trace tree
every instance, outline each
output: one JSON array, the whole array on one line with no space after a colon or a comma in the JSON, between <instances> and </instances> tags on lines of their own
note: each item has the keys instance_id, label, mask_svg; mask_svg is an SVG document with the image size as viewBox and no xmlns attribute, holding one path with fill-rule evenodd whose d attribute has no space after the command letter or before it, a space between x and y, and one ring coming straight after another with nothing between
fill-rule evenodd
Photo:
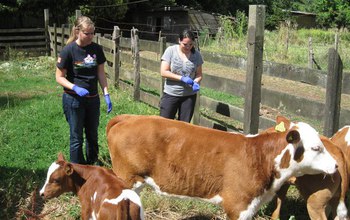
<instances>
[{"instance_id":1,"label":"tree","mask_svg":"<svg viewBox=\"0 0 350 220\"><path fill-rule=\"evenodd\" d=\"M127 4L123 3L123 0L91 0L82 5L79 6L79 7L84 15L86 15L90 17L95 21L96 21L101 17L108 20L119 20L123 18L127 10Z\"/></svg>"},{"instance_id":2,"label":"tree","mask_svg":"<svg viewBox=\"0 0 350 220\"><path fill-rule=\"evenodd\" d=\"M320 27L328 28L333 27L341 28L345 27L349 27L350 23L350 4L348 0L314 0L312 6L313 11L317 14L317 22L319 23Z\"/></svg>"}]
</instances>

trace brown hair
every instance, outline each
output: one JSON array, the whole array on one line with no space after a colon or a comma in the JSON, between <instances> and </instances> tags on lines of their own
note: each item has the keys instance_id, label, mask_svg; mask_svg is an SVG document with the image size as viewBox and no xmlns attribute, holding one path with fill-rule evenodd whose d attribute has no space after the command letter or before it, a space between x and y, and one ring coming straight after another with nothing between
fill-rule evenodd
<instances>
[{"instance_id":1,"label":"brown hair","mask_svg":"<svg viewBox=\"0 0 350 220\"><path fill-rule=\"evenodd\" d=\"M94 28L95 26L93 21L88 17L84 16L79 16L75 21L71 31L70 36L66 43L67 44L68 44L76 40L77 38L77 31L87 28Z\"/></svg>"},{"instance_id":2,"label":"brown hair","mask_svg":"<svg viewBox=\"0 0 350 220\"><path fill-rule=\"evenodd\" d=\"M179 40L181 41L185 38L190 38L194 43L195 41L195 34L191 31L187 29L183 30L179 35ZM191 50L192 53L195 53L195 47L192 47Z\"/></svg>"}]
</instances>

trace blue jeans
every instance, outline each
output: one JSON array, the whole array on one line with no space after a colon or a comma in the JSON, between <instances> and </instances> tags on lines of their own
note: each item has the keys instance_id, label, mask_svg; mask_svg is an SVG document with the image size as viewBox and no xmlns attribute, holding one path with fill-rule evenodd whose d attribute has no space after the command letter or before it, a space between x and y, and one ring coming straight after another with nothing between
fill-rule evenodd
<instances>
[{"instance_id":1,"label":"blue jeans","mask_svg":"<svg viewBox=\"0 0 350 220\"><path fill-rule=\"evenodd\" d=\"M77 95L75 95L64 93L62 99L63 104L63 108L65 116L70 128L70 161L74 163L85 164L93 164L98 158L98 131L100 111L100 100L98 95L95 97L80 97ZM84 159L83 148L83 133L85 130L85 144L86 150L85 152L86 160Z\"/></svg>"}]
</instances>

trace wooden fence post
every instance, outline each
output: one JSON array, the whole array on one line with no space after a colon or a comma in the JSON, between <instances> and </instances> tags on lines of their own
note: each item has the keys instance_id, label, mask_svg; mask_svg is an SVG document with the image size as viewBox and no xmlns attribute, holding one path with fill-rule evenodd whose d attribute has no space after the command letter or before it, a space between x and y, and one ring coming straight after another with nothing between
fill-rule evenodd
<instances>
[{"instance_id":1,"label":"wooden fence post","mask_svg":"<svg viewBox=\"0 0 350 220\"><path fill-rule=\"evenodd\" d=\"M159 42L160 47L160 51L159 53L160 55L159 60L161 60L162 54L163 56L165 49L166 51L166 37L161 37L160 40L160 44ZM160 91L160 97L162 97L163 96L165 79L162 77L161 76Z\"/></svg>"},{"instance_id":2,"label":"wooden fence post","mask_svg":"<svg viewBox=\"0 0 350 220\"><path fill-rule=\"evenodd\" d=\"M312 44L312 37L309 37L308 42L308 52L309 50L308 57L308 68L313 69L314 57L313 49Z\"/></svg>"},{"instance_id":3,"label":"wooden fence post","mask_svg":"<svg viewBox=\"0 0 350 220\"><path fill-rule=\"evenodd\" d=\"M138 30L134 28L131 31L131 39L133 50L133 55L134 73L134 100L136 101L140 101L140 64L139 45L139 41Z\"/></svg>"},{"instance_id":4,"label":"wooden fence post","mask_svg":"<svg viewBox=\"0 0 350 220\"><path fill-rule=\"evenodd\" d=\"M80 17L82 15L81 10L77 10L76 9L75 14L76 19Z\"/></svg>"},{"instance_id":5,"label":"wooden fence post","mask_svg":"<svg viewBox=\"0 0 350 220\"><path fill-rule=\"evenodd\" d=\"M54 25L54 52L56 60L58 56L58 50L57 35L57 27L55 22Z\"/></svg>"},{"instance_id":6,"label":"wooden fence post","mask_svg":"<svg viewBox=\"0 0 350 220\"><path fill-rule=\"evenodd\" d=\"M265 12L265 5L249 5L248 40L247 44L248 48L247 67L245 95L244 118L244 134L254 134L258 132L259 126L259 115L261 96L261 82L263 67L263 52L264 34Z\"/></svg>"},{"instance_id":7,"label":"wooden fence post","mask_svg":"<svg viewBox=\"0 0 350 220\"><path fill-rule=\"evenodd\" d=\"M200 97L201 95L199 90L197 93L196 101L195 105L194 112L192 120L192 123L196 125L200 125Z\"/></svg>"},{"instance_id":8,"label":"wooden fence post","mask_svg":"<svg viewBox=\"0 0 350 220\"><path fill-rule=\"evenodd\" d=\"M120 29L118 26L114 26L114 30L112 36L112 40L114 41L113 56L113 64L114 74L112 74L112 84L115 88L119 88L119 83L120 65Z\"/></svg>"},{"instance_id":9,"label":"wooden fence post","mask_svg":"<svg viewBox=\"0 0 350 220\"><path fill-rule=\"evenodd\" d=\"M63 23L61 26L62 30L61 41L61 50L59 51L63 51L62 50L65 45L65 26Z\"/></svg>"},{"instance_id":10,"label":"wooden fence post","mask_svg":"<svg viewBox=\"0 0 350 220\"><path fill-rule=\"evenodd\" d=\"M194 110L192 121L192 123L196 125L200 125L200 97L201 95L199 90L196 95L196 100ZM200 51L199 36L198 32L197 31L195 40L197 47L198 51Z\"/></svg>"},{"instance_id":11,"label":"wooden fence post","mask_svg":"<svg viewBox=\"0 0 350 220\"><path fill-rule=\"evenodd\" d=\"M323 134L326 136L331 137L339 128L340 104L341 100L342 80L342 76L343 66L342 61L338 53L335 48L330 48L328 56L328 71L327 78L326 93L325 116L324 130Z\"/></svg>"},{"instance_id":12,"label":"wooden fence post","mask_svg":"<svg viewBox=\"0 0 350 220\"><path fill-rule=\"evenodd\" d=\"M339 39L339 35L338 31L335 35L335 43L334 47L336 51L338 51Z\"/></svg>"},{"instance_id":13,"label":"wooden fence post","mask_svg":"<svg viewBox=\"0 0 350 220\"><path fill-rule=\"evenodd\" d=\"M48 29L49 27L49 9L44 9L44 20L45 30L45 34L46 50L46 56L50 56L51 55L50 42L50 38Z\"/></svg>"}]
</instances>

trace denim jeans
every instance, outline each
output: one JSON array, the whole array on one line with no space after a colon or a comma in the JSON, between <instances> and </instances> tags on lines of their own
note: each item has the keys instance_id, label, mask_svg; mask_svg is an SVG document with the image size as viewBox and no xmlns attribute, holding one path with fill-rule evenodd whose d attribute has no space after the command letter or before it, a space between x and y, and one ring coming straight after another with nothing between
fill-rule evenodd
<instances>
[{"instance_id":1,"label":"denim jeans","mask_svg":"<svg viewBox=\"0 0 350 220\"><path fill-rule=\"evenodd\" d=\"M74 163L87 164L93 164L98 158L98 131L100 111L100 101L99 96L93 97L79 97L78 95L74 95L65 93L64 92L62 100L63 104L63 108L65 116L70 128L70 161ZM86 160L84 159L83 148L83 141L84 139L83 134L85 131L85 154Z\"/></svg>"}]
</instances>

